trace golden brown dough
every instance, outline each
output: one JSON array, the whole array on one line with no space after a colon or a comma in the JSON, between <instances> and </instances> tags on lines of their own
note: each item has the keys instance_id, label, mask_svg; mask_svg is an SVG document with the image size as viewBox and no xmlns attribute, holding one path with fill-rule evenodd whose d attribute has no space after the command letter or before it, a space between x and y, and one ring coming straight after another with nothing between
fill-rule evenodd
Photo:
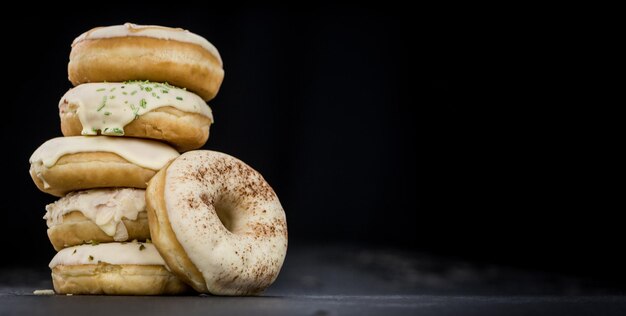
<instances>
[{"instance_id":1,"label":"golden brown dough","mask_svg":"<svg viewBox=\"0 0 626 316\"><path fill-rule=\"evenodd\" d=\"M162 107L142 115L124 127L125 136L161 140L169 143L179 151L183 152L201 147L205 144L209 136L209 129L212 122L208 117L194 113L185 112L172 107ZM80 136L83 128L75 108L70 108L67 103L62 103L60 107L61 129L64 136Z\"/></svg>"},{"instance_id":2,"label":"golden brown dough","mask_svg":"<svg viewBox=\"0 0 626 316\"><path fill-rule=\"evenodd\" d=\"M104 263L97 264L73 265L58 265L52 268L52 279L56 294L96 294L119 295L173 295L188 292L190 288L168 271L165 267L157 265L116 265Z\"/></svg>"},{"instance_id":3,"label":"golden brown dough","mask_svg":"<svg viewBox=\"0 0 626 316\"><path fill-rule=\"evenodd\" d=\"M141 167L128 161L116 154L107 152L87 152L64 155L60 158L53 167L47 168L40 162L31 164L30 174L37 187L42 191L60 197L71 191L93 188L116 187L123 187L146 188L148 182L156 172L153 170ZM46 188L41 178L45 179L49 187Z\"/></svg>"},{"instance_id":4,"label":"golden brown dough","mask_svg":"<svg viewBox=\"0 0 626 316\"><path fill-rule=\"evenodd\" d=\"M103 232L94 222L87 218L80 212L71 212L63 216L63 223L50 227L47 231L49 239L57 251L70 246L79 245L89 241L104 242L114 242L113 236L110 236ZM128 240L132 240L136 239L142 241L150 238L150 234L146 212L139 212L137 220L121 219L126 227L128 234Z\"/></svg>"},{"instance_id":5,"label":"golden brown dough","mask_svg":"<svg viewBox=\"0 0 626 316\"><path fill-rule=\"evenodd\" d=\"M190 43L155 38L134 36L135 37L116 37L84 40L76 43L72 48L68 67L69 79L75 86L86 82L120 82L130 80L147 80L159 82L167 82L176 86L183 87L197 94L206 101L214 98L218 91L224 76L224 71L219 60L201 46Z\"/></svg>"},{"instance_id":6,"label":"golden brown dough","mask_svg":"<svg viewBox=\"0 0 626 316\"><path fill-rule=\"evenodd\" d=\"M158 245L158 250L162 257L171 259L167 261L170 269L177 272L177 276L196 290L200 292L208 292L203 276L197 268L191 261L177 239L175 234L172 230L168 217L164 197L164 189L166 172L168 165L152 179L150 185L146 190L146 196L152 197L146 200L146 208L148 215L149 225L152 241Z\"/></svg>"}]
</instances>

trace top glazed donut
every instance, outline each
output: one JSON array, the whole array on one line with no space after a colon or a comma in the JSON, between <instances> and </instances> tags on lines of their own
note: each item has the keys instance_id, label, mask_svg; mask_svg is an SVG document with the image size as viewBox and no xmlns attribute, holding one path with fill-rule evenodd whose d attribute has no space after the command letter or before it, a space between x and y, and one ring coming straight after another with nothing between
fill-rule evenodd
<instances>
[{"instance_id":1,"label":"top glazed donut","mask_svg":"<svg viewBox=\"0 0 626 316\"><path fill-rule=\"evenodd\" d=\"M189 89L207 101L215 97L223 80L224 72L221 58L218 51L212 44L202 37L183 29L157 26L143 26L128 23L121 25L95 28L77 37L73 42L68 67L69 80L75 85L91 82L119 82L131 80L147 80L168 83Z\"/></svg>"}]
</instances>

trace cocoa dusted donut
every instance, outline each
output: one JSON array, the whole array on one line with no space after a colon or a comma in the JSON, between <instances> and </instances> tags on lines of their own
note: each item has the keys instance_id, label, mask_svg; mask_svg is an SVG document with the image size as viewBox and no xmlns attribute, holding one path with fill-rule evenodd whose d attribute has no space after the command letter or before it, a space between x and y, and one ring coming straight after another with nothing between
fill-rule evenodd
<instances>
[{"instance_id":1,"label":"cocoa dusted donut","mask_svg":"<svg viewBox=\"0 0 626 316\"><path fill-rule=\"evenodd\" d=\"M212 111L201 98L195 94L168 84L145 81L130 81L122 83L89 83L80 85L68 91L61 99L59 105L59 113L61 121L61 128L64 136L93 135L126 136L161 140L169 143L180 151L185 151L199 148L205 144L209 136L209 128L213 120Z\"/></svg>"},{"instance_id":2,"label":"cocoa dusted donut","mask_svg":"<svg viewBox=\"0 0 626 316\"><path fill-rule=\"evenodd\" d=\"M216 48L203 37L182 29L157 26L144 26L128 23L121 25L95 28L80 35L73 41L68 68L69 80L75 85L91 82L121 82L129 80L148 80L158 82L165 82L191 90L206 100L214 98L218 91L224 76L221 58Z\"/></svg>"},{"instance_id":3,"label":"cocoa dusted donut","mask_svg":"<svg viewBox=\"0 0 626 316\"><path fill-rule=\"evenodd\" d=\"M66 247L78 245L88 242L95 243L135 240L143 241L150 238L147 216L145 209L145 190L130 188L106 188L71 192L57 201L46 206L46 212L45 217L48 228L47 232L50 240L54 247L58 251Z\"/></svg>"},{"instance_id":4,"label":"cocoa dusted donut","mask_svg":"<svg viewBox=\"0 0 626 316\"><path fill-rule=\"evenodd\" d=\"M49 140L36 149L30 158L30 174L37 187L42 191L57 196L62 196L71 191L96 188L119 187L146 188L147 183L156 173L160 169L173 159L179 156L178 151L163 143L149 140L124 137L92 136L76 136L72 137L60 137Z\"/></svg>"},{"instance_id":5,"label":"cocoa dusted donut","mask_svg":"<svg viewBox=\"0 0 626 316\"><path fill-rule=\"evenodd\" d=\"M274 191L258 172L234 157L214 151L192 151L185 153L158 172L150 182L146 191L146 204L152 239L171 271L197 291L219 295L252 295L260 293L274 282L281 268L287 249L287 230L285 213Z\"/></svg>"},{"instance_id":6,"label":"cocoa dusted donut","mask_svg":"<svg viewBox=\"0 0 626 316\"><path fill-rule=\"evenodd\" d=\"M96 294L119 295L167 295L180 294L190 291L189 287L169 271L154 245L150 243L110 243L95 245L85 245L66 248L58 252L49 264L51 270L54 289L57 294Z\"/></svg>"}]
</instances>

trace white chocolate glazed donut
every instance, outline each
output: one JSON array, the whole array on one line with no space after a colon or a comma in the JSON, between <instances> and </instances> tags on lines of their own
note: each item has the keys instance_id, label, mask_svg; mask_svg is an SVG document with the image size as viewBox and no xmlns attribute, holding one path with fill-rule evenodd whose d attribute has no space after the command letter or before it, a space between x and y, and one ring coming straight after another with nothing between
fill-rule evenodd
<instances>
[{"instance_id":1,"label":"white chocolate glazed donut","mask_svg":"<svg viewBox=\"0 0 626 316\"><path fill-rule=\"evenodd\" d=\"M122 83L89 83L80 85L68 91L61 99L59 103L59 113L61 121L61 129L64 136L94 135L125 136L156 139L165 141L182 151L197 149L205 144L209 135L209 128L213 120L211 109L206 105L203 99L195 94L168 84L144 81L131 81Z\"/></svg>"},{"instance_id":2,"label":"white chocolate glazed donut","mask_svg":"<svg viewBox=\"0 0 626 316\"><path fill-rule=\"evenodd\" d=\"M152 295L179 294L189 291L189 287L167 270L165 263L153 244L132 242L133 243L110 243L95 245L85 245L67 248L59 251L51 261L49 266L52 271L53 286L57 294L97 294L120 295Z\"/></svg>"},{"instance_id":3,"label":"white chocolate glazed donut","mask_svg":"<svg viewBox=\"0 0 626 316\"><path fill-rule=\"evenodd\" d=\"M234 157L214 151L192 151L184 154L159 171L150 182L146 191L146 204L152 240L174 274L198 291L218 295L251 295L260 293L276 279L282 265L287 249L287 230L285 213L274 191L258 172Z\"/></svg>"},{"instance_id":4,"label":"white chocolate glazed donut","mask_svg":"<svg viewBox=\"0 0 626 316\"><path fill-rule=\"evenodd\" d=\"M177 86L186 88L196 93L205 100L213 99L218 91L224 76L221 58L216 48L204 38L183 29L157 26L144 26L128 23L121 25L95 28L79 36L73 43L68 66L69 80L75 85L90 82L120 82L130 80L148 80L158 82L168 82Z\"/></svg>"},{"instance_id":5,"label":"white chocolate glazed donut","mask_svg":"<svg viewBox=\"0 0 626 316\"><path fill-rule=\"evenodd\" d=\"M62 196L71 191L95 188L114 187L124 187L145 188L147 183L154 174L171 160L179 156L178 152L166 144L150 140L122 137L94 136L75 136L73 137L60 137L49 140L40 146L30 157L31 166L29 171L34 182L41 191L57 196Z\"/></svg>"}]
</instances>

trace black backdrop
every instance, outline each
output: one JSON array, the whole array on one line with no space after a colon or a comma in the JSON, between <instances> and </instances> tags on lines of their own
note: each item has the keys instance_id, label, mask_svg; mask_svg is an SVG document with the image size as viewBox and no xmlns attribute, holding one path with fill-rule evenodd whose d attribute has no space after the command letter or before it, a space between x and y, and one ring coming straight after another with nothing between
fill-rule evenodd
<instances>
[{"instance_id":1,"label":"black backdrop","mask_svg":"<svg viewBox=\"0 0 626 316\"><path fill-rule=\"evenodd\" d=\"M69 86L66 69L72 39L94 26L125 23L157 24L187 28L208 38L219 50L224 60L226 76L218 97L210 103L216 119L206 149L220 150L242 159L261 172L277 192L287 213L291 248L310 243L346 243L431 252L474 260L623 280L620 255L622 228L614 212L619 209L605 205L597 182L587 181L591 163L581 158L590 152L571 150L582 136L577 126L568 124L566 104L573 99L566 89L567 75L558 71L549 36L527 40L524 29L506 31L479 21L457 22L443 18L416 21L407 11L369 8L318 8L305 11L258 8L239 10L197 7L192 10L103 8L51 19L3 20L13 31L5 35L2 79L5 115L2 125L2 172L6 185L0 211L1 236L9 256L0 262L4 266L45 266L54 253L45 234L44 205L55 199L38 191L28 176L28 156L45 140L60 135L57 102Z\"/></svg>"}]
</instances>

